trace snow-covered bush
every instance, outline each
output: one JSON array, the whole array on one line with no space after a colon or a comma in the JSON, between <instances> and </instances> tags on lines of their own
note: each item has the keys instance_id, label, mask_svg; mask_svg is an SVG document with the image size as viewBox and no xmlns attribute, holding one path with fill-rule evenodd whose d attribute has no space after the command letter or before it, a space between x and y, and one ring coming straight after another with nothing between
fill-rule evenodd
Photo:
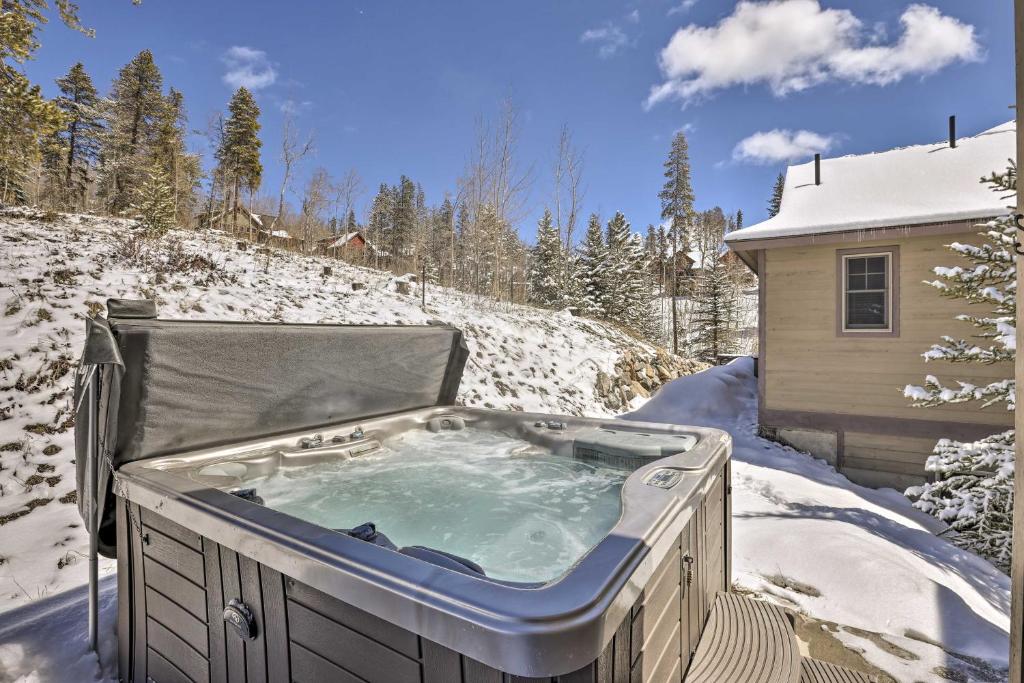
<instances>
[{"instance_id":1,"label":"snow-covered bush","mask_svg":"<svg viewBox=\"0 0 1024 683\"><path fill-rule=\"evenodd\" d=\"M945 439L939 440L925 467L938 475L936 482L910 488L905 492L914 499L916 507L948 523L957 544L987 558L1004 571L1009 571L1011 552L1015 431L1011 430L972 442L961 442Z\"/></svg>"},{"instance_id":2,"label":"snow-covered bush","mask_svg":"<svg viewBox=\"0 0 1024 683\"><path fill-rule=\"evenodd\" d=\"M925 468L937 474L937 481L909 488L906 493L918 508L950 524L951 538L960 546L982 555L1004 570L1008 570L1011 547L1014 454L1015 432L1011 430L973 442L959 442L947 439L939 440ZM981 245L954 243L948 247L969 262L969 266L935 267L937 279L929 283L944 296L987 307L988 314L960 314L956 319L971 323L979 331L972 340L945 336L923 355L926 361L942 360L954 363L983 363L1013 362L1015 354L1015 333L1016 281L1014 246L1017 236L1013 218L1011 214L985 224ZM903 391L918 407L977 401L984 406L1005 402L1009 411L1014 409L1015 380L1011 378L994 381L982 386L960 381L953 387L944 384L936 377L929 374L923 386L908 385ZM982 179L1012 202L1016 191L1016 167L1012 163L1006 172Z\"/></svg>"}]
</instances>

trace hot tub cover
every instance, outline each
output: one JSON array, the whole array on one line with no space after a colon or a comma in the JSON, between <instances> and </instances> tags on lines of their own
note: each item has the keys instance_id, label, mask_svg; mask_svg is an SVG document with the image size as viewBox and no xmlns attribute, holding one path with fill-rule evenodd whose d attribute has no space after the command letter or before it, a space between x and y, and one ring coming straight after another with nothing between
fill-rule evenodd
<instances>
[{"instance_id":1,"label":"hot tub cover","mask_svg":"<svg viewBox=\"0 0 1024 683\"><path fill-rule=\"evenodd\" d=\"M100 515L100 551L111 556L115 553L111 499L111 470L128 462L439 405L453 405L468 353L461 330L445 325L410 326L330 325L168 320L156 319L153 303L110 300L107 319L90 319L76 389L76 458L79 491L84 493L88 408L82 400L91 365L97 368L99 381L98 440L100 486L96 514ZM91 502L79 495L79 508L85 518Z\"/></svg>"}]
</instances>

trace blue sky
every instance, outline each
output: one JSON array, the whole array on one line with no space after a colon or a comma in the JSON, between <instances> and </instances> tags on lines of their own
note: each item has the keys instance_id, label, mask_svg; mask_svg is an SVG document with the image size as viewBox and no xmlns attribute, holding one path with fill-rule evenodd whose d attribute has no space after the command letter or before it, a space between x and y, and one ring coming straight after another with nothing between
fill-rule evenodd
<instances>
[{"instance_id":1,"label":"blue sky","mask_svg":"<svg viewBox=\"0 0 1024 683\"><path fill-rule=\"evenodd\" d=\"M53 80L81 60L104 93L119 68L141 49L151 48L166 81L184 92L193 129L204 127L210 113L225 106L235 83L253 84L262 110L266 194L276 194L281 175L277 158L283 106L295 108L299 127L316 131L318 152L300 173L320 164L338 176L354 166L366 184L365 204L381 181L395 183L402 172L423 184L430 202L440 201L444 189L453 189L469 152L476 117L494 115L502 98L510 97L521 113L521 162L534 168L529 216L520 230L532 242L535 220L551 196L551 168L560 127L567 123L585 154L586 211L623 211L637 230L658 221L662 163L675 130L688 131L697 208L743 209L748 224L762 219L774 174L820 150L828 157L943 139L948 115L957 114L961 134L974 133L1013 117L1012 3L1007 0L955 1L928 3L792 0L769 4L690 0L565 0L557 2L271 2L263 0L146 0L137 8L125 0L83 3L82 15L97 37L82 37L54 22L45 29L37 58L25 66L29 76L54 95Z\"/></svg>"}]
</instances>

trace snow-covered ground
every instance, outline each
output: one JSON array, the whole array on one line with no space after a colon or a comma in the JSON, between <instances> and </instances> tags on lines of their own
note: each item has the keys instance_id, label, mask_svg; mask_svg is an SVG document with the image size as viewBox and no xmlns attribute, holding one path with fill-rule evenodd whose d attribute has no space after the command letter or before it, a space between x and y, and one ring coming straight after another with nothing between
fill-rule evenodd
<instances>
[{"instance_id":1,"label":"snow-covered ground","mask_svg":"<svg viewBox=\"0 0 1024 683\"><path fill-rule=\"evenodd\" d=\"M597 370L609 371L620 353L636 343L609 327L559 314L500 304L434 288L428 290L428 311L420 311L418 293L384 274L317 259L285 255L275 257L266 276L254 253L234 251L226 239L185 239L177 263L196 253L209 254L213 267L197 263L190 274L166 272L166 257L131 256L131 245L117 239L128 227L105 220L53 224L0 218L0 432L0 445L17 442L19 447L0 451L0 519L36 500L50 500L0 528L0 680L51 681L108 680L113 674L115 593L109 564L103 568L102 667L85 647L84 538L75 506L58 500L74 487L70 431L58 431L67 414L70 363L81 346L82 314L109 296L157 295L164 316L320 322L419 322L439 318L466 329L471 350L461 398L467 404L552 412L606 414L592 394ZM871 490L852 484L826 464L755 436L756 390L751 361L746 359L672 382L629 415L639 419L721 427L734 435L734 580L738 586L830 623L820 626L898 681L1000 681L1006 678L1009 580L987 563L934 535L943 525L913 509L899 492ZM333 265L334 275L321 277L323 264ZM113 252L128 252L130 264Z\"/></svg>"}]
</instances>

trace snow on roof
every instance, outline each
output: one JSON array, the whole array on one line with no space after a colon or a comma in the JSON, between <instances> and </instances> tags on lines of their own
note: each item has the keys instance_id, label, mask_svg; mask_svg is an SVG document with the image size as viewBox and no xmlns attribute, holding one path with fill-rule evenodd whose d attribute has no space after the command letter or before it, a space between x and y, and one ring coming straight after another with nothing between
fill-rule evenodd
<instances>
[{"instance_id":1,"label":"snow on roof","mask_svg":"<svg viewBox=\"0 0 1024 683\"><path fill-rule=\"evenodd\" d=\"M821 185L814 185L814 162L791 166L787 169L781 210L777 216L729 234L725 240L735 247L746 240L816 234L880 227L887 227L994 217L1007 211L1008 200L979 181L981 177L1007 168L1009 159L1015 158L1015 123L1011 121L973 136L959 139L954 149L946 142L900 148L884 152L825 159L821 161Z\"/></svg>"},{"instance_id":2,"label":"snow on roof","mask_svg":"<svg viewBox=\"0 0 1024 683\"><path fill-rule=\"evenodd\" d=\"M360 234L359 231L352 231L346 233L330 244L327 248L341 248L345 246L352 239L356 236Z\"/></svg>"},{"instance_id":3,"label":"snow on roof","mask_svg":"<svg viewBox=\"0 0 1024 683\"><path fill-rule=\"evenodd\" d=\"M274 230L270 233L273 237L282 238L290 238L291 236L287 230Z\"/></svg>"}]
</instances>

